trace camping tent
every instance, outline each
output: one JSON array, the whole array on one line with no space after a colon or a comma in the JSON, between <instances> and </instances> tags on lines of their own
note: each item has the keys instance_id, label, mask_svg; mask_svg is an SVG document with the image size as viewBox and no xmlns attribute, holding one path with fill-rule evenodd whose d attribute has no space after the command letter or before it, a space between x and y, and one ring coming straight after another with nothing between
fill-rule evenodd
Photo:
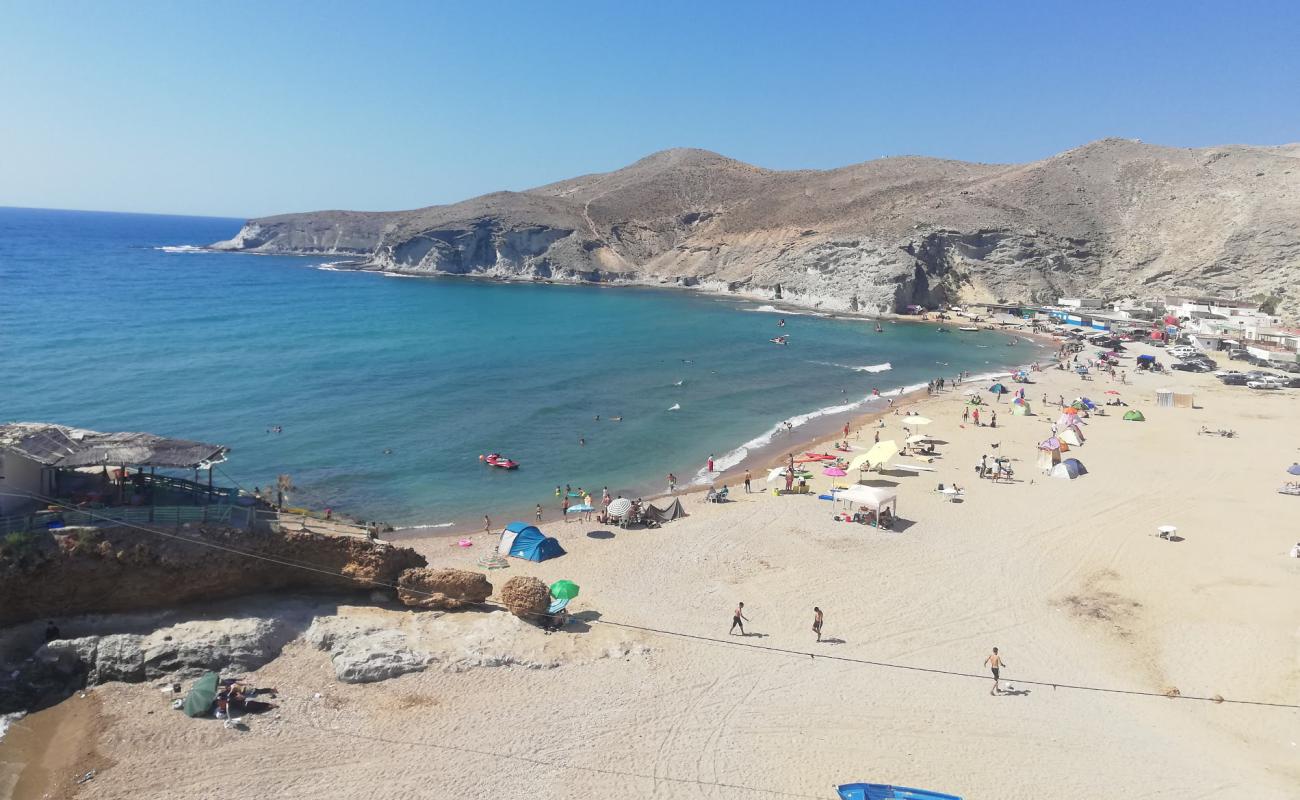
<instances>
[{"instance_id":1,"label":"camping tent","mask_svg":"<svg viewBox=\"0 0 1300 800\"><path fill-rule=\"evenodd\" d=\"M522 558L532 561L542 561L564 555L565 551L555 538L545 536L536 526L521 522L511 522L502 533L498 549L499 554Z\"/></svg>"},{"instance_id":2,"label":"camping tent","mask_svg":"<svg viewBox=\"0 0 1300 800\"><path fill-rule=\"evenodd\" d=\"M1135 409L1125 412L1122 419L1129 421L1145 421L1145 418L1141 411Z\"/></svg>"},{"instance_id":3,"label":"camping tent","mask_svg":"<svg viewBox=\"0 0 1300 800\"><path fill-rule=\"evenodd\" d=\"M1086 469L1077 459L1070 458L1062 461L1053 467L1051 473L1052 477L1069 479L1073 479L1088 473Z\"/></svg>"},{"instance_id":4,"label":"camping tent","mask_svg":"<svg viewBox=\"0 0 1300 800\"><path fill-rule=\"evenodd\" d=\"M860 783L838 785L837 790L840 800L963 800L959 796L928 790L882 784Z\"/></svg>"},{"instance_id":5,"label":"camping tent","mask_svg":"<svg viewBox=\"0 0 1300 800\"><path fill-rule=\"evenodd\" d=\"M678 519L687 516L680 502L680 500L674 497L671 504L666 509L660 509L653 505L647 505L643 513L643 517L657 522L662 523Z\"/></svg>"},{"instance_id":6,"label":"camping tent","mask_svg":"<svg viewBox=\"0 0 1300 800\"><path fill-rule=\"evenodd\" d=\"M893 440L884 440L874 444L870 450L854 458L849 465L849 470L874 468L881 467L900 452L897 443Z\"/></svg>"},{"instance_id":7,"label":"camping tent","mask_svg":"<svg viewBox=\"0 0 1300 800\"><path fill-rule=\"evenodd\" d=\"M1070 426L1063 429L1058 432L1058 438L1067 445L1074 446L1081 446L1083 439L1077 427Z\"/></svg>"},{"instance_id":8,"label":"camping tent","mask_svg":"<svg viewBox=\"0 0 1300 800\"><path fill-rule=\"evenodd\" d=\"M888 507L897 517L897 490L890 487L878 487L856 484L837 494L835 499L865 506L879 513L884 507Z\"/></svg>"}]
</instances>

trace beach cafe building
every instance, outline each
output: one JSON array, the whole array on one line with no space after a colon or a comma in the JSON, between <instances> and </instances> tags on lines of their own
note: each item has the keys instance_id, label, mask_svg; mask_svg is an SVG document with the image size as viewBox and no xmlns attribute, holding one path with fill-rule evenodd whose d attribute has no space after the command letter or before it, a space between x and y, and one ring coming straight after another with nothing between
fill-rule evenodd
<instances>
[{"instance_id":1,"label":"beach cafe building","mask_svg":"<svg viewBox=\"0 0 1300 800\"><path fill-rule=\"evenodd\" d=\"M247 528L250 512L237 490L213 485L213 468L227 458L229 450L226 446L131 432L105 433L48 423L13 423L0 426L0 533L31 528L121 523L177 526L190 522L218 522Z\"/></svg>"}]
</instances>

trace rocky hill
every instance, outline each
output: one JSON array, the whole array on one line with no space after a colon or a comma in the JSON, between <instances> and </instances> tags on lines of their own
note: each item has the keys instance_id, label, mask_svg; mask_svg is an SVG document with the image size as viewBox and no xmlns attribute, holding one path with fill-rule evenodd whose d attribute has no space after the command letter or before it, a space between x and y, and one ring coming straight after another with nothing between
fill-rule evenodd
<instances>
[{"instance_id":1,"label":"rocky hill","mask_svg":"<svg viewBox=\"0 0 1300 800\"><path fill-rule=\"evenodd\" d=\"M835 310L897 311L905 306L1001 299L1048 301L1067 294L1154 297L1173 292L1275 295L1288 317L1300 310L1300 222L1300 145L1181 149L1110 138L1028 164L988 165L915 157L887 158L824 171L771 171L696 149L665 150L612 173L592 174L521 192L499 192L448 205L398 212L317 211L250 220L235 238L212 245L215 249L346 256L356 268L416 274L456 274L510 279L664 283L771 298L779 285L787 301Z\"/></svg>"}]
</instances>

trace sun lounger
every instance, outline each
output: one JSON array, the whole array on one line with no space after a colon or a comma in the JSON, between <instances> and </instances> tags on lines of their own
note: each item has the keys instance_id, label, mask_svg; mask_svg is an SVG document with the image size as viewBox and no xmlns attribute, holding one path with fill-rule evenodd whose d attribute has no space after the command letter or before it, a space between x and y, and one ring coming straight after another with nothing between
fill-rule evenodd
<instances>
[{"instance_id":1,"label":"sun lounger","mask_svg":"<svg viewBox=\"0 0 1300 800\"><path fill-rule=\"evenodd\" d=\"M1287 484L1278 489L1278 493L1295 496L1300 496L1300 485L1292 484Z\"/></svg>"},{"instance_id":2,"label":"sun lounger","mask_svg":"<svg viewBox=\"0 0 1300 800\"><path fill-rule=\"evenodd\" d=\"M924 471L927 472L935 472L936 468L924 465L911 464L907 463L895 463L892 468L918 472Z\"/></svg>"}]
</instances>

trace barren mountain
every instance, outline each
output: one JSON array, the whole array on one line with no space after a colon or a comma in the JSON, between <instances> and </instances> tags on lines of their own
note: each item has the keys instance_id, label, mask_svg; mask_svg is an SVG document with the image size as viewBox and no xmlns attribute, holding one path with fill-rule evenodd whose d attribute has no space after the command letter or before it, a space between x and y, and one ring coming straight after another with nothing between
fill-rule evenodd
<instances>
[{"instance_id":1,"label":"barren mountain","mask_svg":"<svg viewBox=\"0 0 1300 800\"><path fill-rule=\"evenodd\" d=\"M322 211L251 219L234 239L213 245L216 249L350 256L357 268L416 274L475 275L511 279L667 283L771 298L779 285L788 301L823 308L892 311L914 304L1003 299L1046 301L1065 295L1156 297L1171 292L1277 295L1288 317L1300 310L1300 224L1300 144L1179 149L1110 138L1028 164L986 165L917 157L887 158L824 171L771 171L700 150L680 149L659 152L615 172L592 174L520 192L498 192L454 204L397 212Z\"/></svg>"}]
</instances>

